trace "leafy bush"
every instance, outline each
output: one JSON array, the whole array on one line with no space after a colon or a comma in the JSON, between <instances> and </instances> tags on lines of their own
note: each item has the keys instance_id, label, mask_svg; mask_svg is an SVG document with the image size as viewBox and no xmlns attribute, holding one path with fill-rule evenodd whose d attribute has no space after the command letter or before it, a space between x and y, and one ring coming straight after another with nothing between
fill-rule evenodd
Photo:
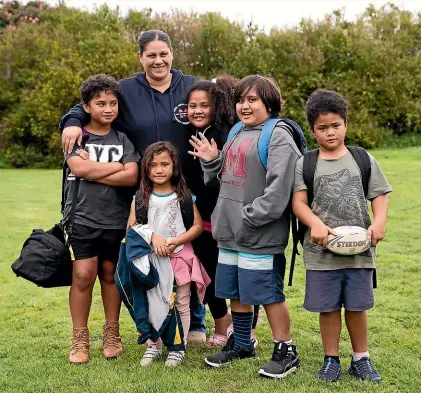
<instances>
[{"instance_id":1,"label":"leafy bush","mask_svg":"<svg viewBox=\"0 0 421 393\"><path fill-rule=\"evenodd\" d=\"M392 140L420 142L421 126L421 18L390 4L378 9L371 6L354 22L347 22L340 11L336 11L321 21L302 20L297 27L285 29L274 28L267 34L254 25L243 26L229 21L217 13L196 14L174 11L170 14L152 14L152 10L130 11L125 18L104 5L91 13L67 7L60 3L59 7L46 7L43 2L31 1L22 6L18 1L0 3L0 149L0 161L16 167L39 166L58 166L61 162L60 135L57 129L58 120L70 107L79 101L79 85L91 74L105 72L119 79L131 76L140 69L136 54L139 31L154 28L166 31L171 37L174 49L174 67L203 78L211 78L222 73L230 73L238 77L259 73L272 76L279 82L285 102L283 116L291 117L304 128L310 147L315 144L306 124L304 109L306 99L313 90L319 87L337 90L347 98L351 105L348 142L370 148L386 143L393 144Z\"/></svg>"}]
</instances>

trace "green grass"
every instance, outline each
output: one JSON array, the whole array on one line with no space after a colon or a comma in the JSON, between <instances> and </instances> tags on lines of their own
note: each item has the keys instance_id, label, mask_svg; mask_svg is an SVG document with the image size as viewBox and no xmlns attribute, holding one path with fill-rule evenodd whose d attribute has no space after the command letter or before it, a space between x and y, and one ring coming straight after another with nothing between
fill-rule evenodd
<instances>
[{"instance_id":1,"label":"green grass","mask_svg":"<svg viewBox=\"0 0 421 393\"><path fill-rule=\"evenodd\" d=\"M382 384L378 385L353 380L346 372L350 359L351 347L344 328L341 341L341 356L344 372L339 384L327 385L313 378L322 360L322 348L318 328L318 316L302 309L304 290L304 270L300 260L297 265L293 288L286 288L292 319L292 334L300 352L302 368L282 382L260 378L257 374L259 366L267 360L272 350L271 333L265 318L258 326L259 346L258 359L236 363L219 370L205 368L203 358L213 351L207 348L188 347L185 365L175 370L165 369L162 362L147 368L141 368L137 363L144 349L136 344L136 333L127 311L123 308L121 329L125 352L118 360L106 361L101 357L101 329L103 321L101 300L96 286L90 321L92 340L91 360L87 365L73 366L66 363L71 332L71 321L67 304L68 288L44 290L13 275L10 265L17 256L24 240L35 227L49 228L59 219L61 172L56 170L0 170L0 200L1 216L0 247L0 392L131 392L267 392L287 390L293 392L420 392L421 368L421 147L396 150L376 150L372 153L377 157L394 190L390 197L390 207L386 238L378 248L378 288L375 292L376 306L369 312L370 352L374 362L383 379Z\"/></svg>"}]
</instances>

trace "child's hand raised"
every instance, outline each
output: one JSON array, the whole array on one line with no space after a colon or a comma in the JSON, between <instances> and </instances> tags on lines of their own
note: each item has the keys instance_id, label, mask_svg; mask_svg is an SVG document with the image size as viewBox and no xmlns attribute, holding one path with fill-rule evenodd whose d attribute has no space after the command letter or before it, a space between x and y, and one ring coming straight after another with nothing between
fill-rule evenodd
<instances>
[{"instance_id":1,"label":"child's hand raised","mask_svg":"<svg viewBox=\"0 0 421 393\"><path fill-rule=\"evenodd\" d=\"M168 255L168 250L166 245L167 243L166 239L154 233L153 232L151 240L152 244L155 254L159 256L160 257L167 257Z\"/></svg>"},{"instance_id":2,"label":"child's hand raised","mask_svg":"<svg viewBox=\"0 0 421 393\"><path fill-rule=\"evenodd\" d=\"M212 137L210 144L205 136L201 133L199 133L200 139L192 135L189 142L193 147L195 151L188 151L189 154L199 158L205 161L210 161L218 157L218 151L217 144Z\"/></svg>"},{"instance_id":3,"label":"child's hand raised","mask_svg":"<svg viewBox=\"0 0 421 393\"><path fill-rule=\"evenodd\" d=\"M325 248L327 247L328 239L328 235L331 234L336 235L335 231L320 221L320 222L316 224L311 227L311 241L316 244Z\"/></svg>"}]
</instances>

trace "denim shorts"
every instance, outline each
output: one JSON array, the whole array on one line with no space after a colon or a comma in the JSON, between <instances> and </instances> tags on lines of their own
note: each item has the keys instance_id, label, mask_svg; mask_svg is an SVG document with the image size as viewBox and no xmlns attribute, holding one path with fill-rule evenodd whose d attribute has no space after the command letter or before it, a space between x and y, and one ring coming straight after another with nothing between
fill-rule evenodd
<instances>
[{"instance_id":1,"label":"denim shorts","mask_svg":"<svg viewBox=\"0 0 421 393\"><path fill-rule=\"evenodd\" d=\"M283 291L284 284L282 274L285 268L285 257L283 254L275 255L258 255L228 250L220 248L215 282L215 295L220 298L227 299L236 299L240 300L242 304L251 305L269 304L286 301Z\"/></svg>"},{"instance_id":2,"label":"denim shorts","mask_svg":"<svg viewBox=\"0 0 421 393\"><path fill-rule=\"evenodd\" d=\"M348 311L365 311L373 307L374 303L373 282L373 269L357 268L347 268L343 269L319 271L315 270L306 270L306 289L304 307L308 311L320 313L338 311L343 307Z\"/></svg>"}]
</instances>

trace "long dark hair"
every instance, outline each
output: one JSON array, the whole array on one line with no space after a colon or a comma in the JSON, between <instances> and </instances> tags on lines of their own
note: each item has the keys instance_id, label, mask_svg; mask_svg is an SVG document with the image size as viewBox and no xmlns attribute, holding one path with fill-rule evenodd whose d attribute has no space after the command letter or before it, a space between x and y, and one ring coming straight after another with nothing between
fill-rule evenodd
<instances>
[{"instance_id":1,"label":"long dark hair","mask_svg":"<svg viewBox=\"0 0 421 393\"><path fill-rule=\"evenodd\" d=\"M173 163L173 175L171 179L171 184L174 188L178 200L181 201L185 199L187 192L187 188L185 180L182 174L178 151L172 143L166 141L162 141L151 144L146 150L143 157L141 165L141 174L140 191L144 207L148 207L153 188L153 184L149 177L149 171L150 165L155 155L160 154L165 151L168 152Z\"/></svg>"},{"instance_id":2,"label":"long dark hair","mask_svg":"<svg viewBox=\"0 0 421 393\"><path fill-rule=\"evenodd\" d=\"M213 108L212 122L217 130L221 130L228 125L230 127L237 121L234 100L233 100L235 88L239 80L230 75L223 75L218 77L215 82L204 80L196 82L187 90L185 101L187 105L193 91L206 91L210 97Z\"/></svg>"}]
</instances>

